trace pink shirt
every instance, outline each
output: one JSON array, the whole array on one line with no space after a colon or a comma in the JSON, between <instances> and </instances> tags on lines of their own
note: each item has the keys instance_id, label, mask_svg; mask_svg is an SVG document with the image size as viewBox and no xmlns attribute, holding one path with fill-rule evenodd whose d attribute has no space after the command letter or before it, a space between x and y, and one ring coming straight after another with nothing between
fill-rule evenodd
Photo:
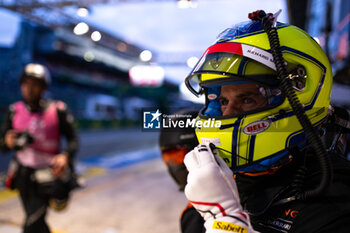
<instances>
[{"instance_id":1,"label":"pink shirt","mask_svg":"<svg viewBox=\"0 0 350 233\"><path fill-rule=\"evenodd\" d=\"M42 112L30 112L22 101L14 103L14 111L15 109L12 125L15 131L28 131L34 138L34 143L22 150L17 151L16 155L18 160L22 165L34 168L38 168L45 167L52 164L53 157L59 153L60 142L59 123L56 106L55 102L51 102L47 108Z\"/></svg>"}]
</instances>

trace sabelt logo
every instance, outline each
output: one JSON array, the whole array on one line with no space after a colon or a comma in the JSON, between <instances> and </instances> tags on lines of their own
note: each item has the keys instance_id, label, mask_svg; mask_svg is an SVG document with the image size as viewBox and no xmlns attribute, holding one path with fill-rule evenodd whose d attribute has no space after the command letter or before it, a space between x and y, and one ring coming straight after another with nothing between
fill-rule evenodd
<instances>
[{"instance_id":1,"label":"sabelt logo","mask_svg":"<svg viewBox=\"0 0 350 233\"><path fill-rule=\"evenodd\" d=\"M259 120L261 121L256 121L251 123L247 125L243 128L243 132L248 135L255 135L264 131L268 129L270 125L270 121L266 120Z\"/></svg>"},{"instance_id":2,"label":"sabelt logo","mask_svg":"<svg viewBox=\"0 0 350 233\"><path fill-rule=\"evenodd\" d=\"M211 228L225 231L239 233L248 233L248 232L247 228L243 227L239 225L237 225L233 223L224 222L220 221L214 221L213 227Z\"/></svg>"}]
</instances>

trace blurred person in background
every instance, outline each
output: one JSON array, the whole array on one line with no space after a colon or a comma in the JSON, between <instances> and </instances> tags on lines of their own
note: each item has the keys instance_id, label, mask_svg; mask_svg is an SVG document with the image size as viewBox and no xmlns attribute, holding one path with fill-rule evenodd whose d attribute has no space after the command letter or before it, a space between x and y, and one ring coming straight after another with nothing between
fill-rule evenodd
<instances>
[{"instance_id":1,"label":"blurred person in background","mask_svg":"<svg viewBox=\"0 0 350 233\"><path fill-rule=\"evenodd\" d=\"M23 225L23 233L49 233L50 231L45 219L48 205L56 210L61 210L66 207L70 191L76 187L73 168L73 159L78 147L78 140L76 131L73 125L73 116L68 112L66 104L61 101L48 100L43 98L44 93L47 89L50 83L50 74L48 69L44 65L31 63L25 66L19 80L23 100L14 103L10 105L7 115L2 124L0 139L0 147L3 153L13 150L15 151L15 156L10 163L5 186L11 189L18 189L20 197L25 213L25 221ZM61 150L61 136L65 137L67 142L65 148Z\"/></svg>"},{"instance_id":2,"label":"blurred person in background","mask_svg":"<svg viewBox=\"0 0 350 233\"><path fill-rule=\"evenodd\" d=\"M159 146L161 151L162 157L170 175L179 187L179 191L183 192L186 185L188 172L183 162L186 154L199 144L196 137L194 128L183 128L177 127L175 128L162 128L159 137ZM194 208L190 202L182 213L180 217L181 233L205 233L204 228L198 228L198 226L203 226L204 221L200 214ZM174 121L183 121L195 119L195 118L199 112L193 109L185 109L174 114L174 117L168 118ZM181 115L180 117L176 117L176 115Z\"/></svg>"},{"instance_id":3,"label":"blurred person in background","mask_svg":"<svg viewBox=\"0 0 350 233\"><path fill-rule=\"evenodd\" d=\"M200 144L185 156L184 162L189 172L185 189L186 196L204 219L206 231L211 233L238 232L337 232L342 233L350 231L350 163L345 157L345 135L350 129L349 116L347 112L330 105L330 95L332 87L332 69L325 53L316 41L305 32L294 26L277 22L277 14L267 14L263 11L257 11L249 14L250 21L240 23L222 32L213 45L208 48L186 80L186 84L195 95L205 94L206 102L197 119L203 123L213 120L220 123L220 127L196 127L196 134Z\"/></svg>"}]
</instances>

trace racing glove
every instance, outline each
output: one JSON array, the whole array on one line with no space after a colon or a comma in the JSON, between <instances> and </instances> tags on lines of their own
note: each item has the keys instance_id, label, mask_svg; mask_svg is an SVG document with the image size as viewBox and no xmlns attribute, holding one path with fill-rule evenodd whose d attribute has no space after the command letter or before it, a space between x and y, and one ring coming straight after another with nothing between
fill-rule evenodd
<instances>
[{"instance_id":1,"label":"racing glove","mask_svg":"<svg viewBox=\"0 0 350 233\"><path fill-rule=\"evenodd\" d=\"M250 224L248 215L244 213L241 205L236 184L234 180L232 171L218 154L213 144L200 144L185 156L184 162L189 172L187 179L187 184L185 188L185 194L187 198L206 221L204 225L207 233L234 232L251 233L255 232Z\"/></svg>"}]
</instances>

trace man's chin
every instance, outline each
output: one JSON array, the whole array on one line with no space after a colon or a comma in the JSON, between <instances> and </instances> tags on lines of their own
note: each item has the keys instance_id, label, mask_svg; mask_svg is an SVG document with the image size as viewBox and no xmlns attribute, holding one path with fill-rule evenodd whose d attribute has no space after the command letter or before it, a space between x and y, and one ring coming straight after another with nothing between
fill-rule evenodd
<instances>
[{"instance_id":1,"label":"man's chin","mask_svg":"<svg viewBox=\"0 0 350 233\"><path fill-rule=\"evenodd\" d=\"M27 104L35 106L35 105L39 105L40 99L41 98L38 99L24 98L24 100Z\"/></svg>"}]
</instances>

